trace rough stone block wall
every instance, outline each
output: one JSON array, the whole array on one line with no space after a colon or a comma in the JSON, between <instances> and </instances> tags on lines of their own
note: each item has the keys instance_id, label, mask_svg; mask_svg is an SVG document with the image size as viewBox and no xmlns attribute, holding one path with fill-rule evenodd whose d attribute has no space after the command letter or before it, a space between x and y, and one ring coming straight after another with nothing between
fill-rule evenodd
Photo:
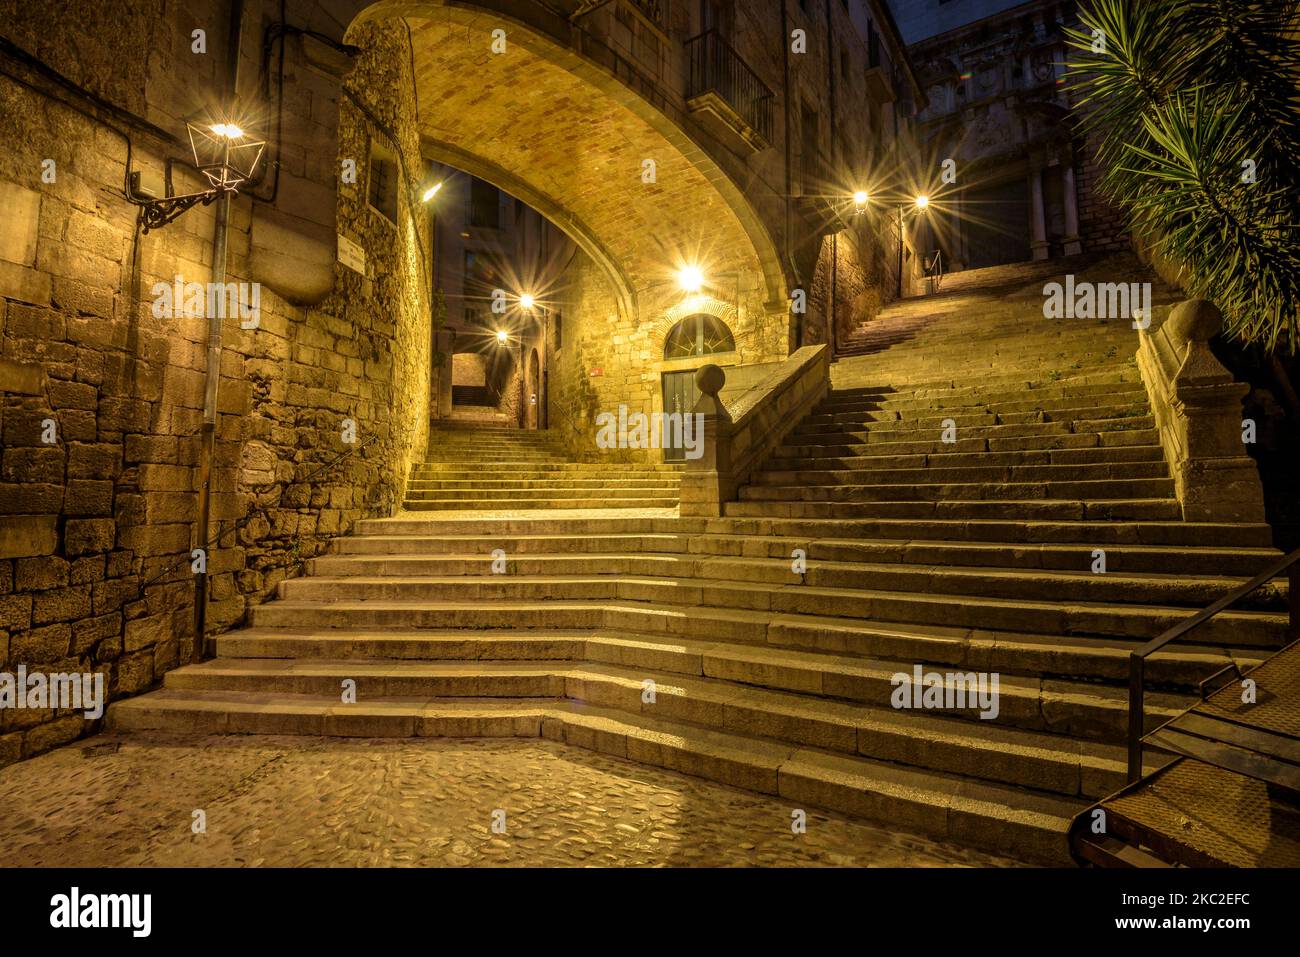
<instances>
[{"instance_id":1,"label":"rough stone block wall","mask_svg":"<svg viewBox=\"0 0 1300 957\"><path fill-rule=\"evenodd\" d=\"M835 335L837 343L863 322L875 316L885 302L887 275L883 245L874 231L866 229L860 231L850 228L841 231L833 242L831 235L823 238L809 293L810 308L802 342L807 345L829 342L827 329L833 313L836 326Z\"/></svg>"},{"instance_id":2,"label":"rough stone block wall","mask_svg":"<svg viewBox=\"0 0 1300 957\"><path fill-rule=\"evenodd\" d=\"M1131 249L1131 239L1125 215L1119 208L1111 204L1101 192L1100 183L1102 171L1095 158L1095 142L1090 136L1076 158L1076 181L1078 193L1080 236L1084 252L1106 252Z\"/></svg>"},{"instance_id":3,"label":"rough stone block wall","mask_svg":"<svg viewBox=\"0 0 1300 957\"><path fill-rule=\"evenodd\" d=\"M6 59L0 67L44 92L0 74L0 134L10 146L0 156L0 180L35 213L5 222L4 256L0 288L0 671L104 672L110 699L148 689L191 653L194 586L189 556L197 531L197 470L206 366L207 319L154 314L159 284L210 281L214 207L196 207L167 227L144 235L136 227L136 208L122 196L127 136L132 139L132 166L161 175L166 157L184 158L186 149L149 133L142 123L77 99L23 64ZM429 359L426 222L405 202L394 225L367 208L364 180L337 193L339 227L367 251L366 276L337 265L335 292L314 307L294 305L262 286L258 328L242 330L237 316L225 321L212 502L213 536L222 535L209 557L211 631L230 626L329 539L363 516L392 513L426 436ZM225 6L68 17L57 31L0 6L0 21L16 23L36 56L55 56L76 82L175 135L191 95L216 86ZM368 92L367 110L398 136L397 148L419 163L405 31L392 23L356 31L360 55L348 85ZM96 728L79 714L29 709L0 709L0 764L35 754ZM251 200L241 196L232 205L227 281L249 280ZM385 135L347 98L340 107L340 153L365 158L368 139ZM343 420L351 418L366 449L309 483L303 480L344 451ZM191 74L188 38L196 22L212 25L212 50ZM199 186L177 166L177 192ZM52 182L41 177L45 158L57 162ZM68 23L84 24L86 34L68 40ZM65 51L46 36L76 44ZM150 57L136 55L146 40Z\"/></svg>"}]
</instances>

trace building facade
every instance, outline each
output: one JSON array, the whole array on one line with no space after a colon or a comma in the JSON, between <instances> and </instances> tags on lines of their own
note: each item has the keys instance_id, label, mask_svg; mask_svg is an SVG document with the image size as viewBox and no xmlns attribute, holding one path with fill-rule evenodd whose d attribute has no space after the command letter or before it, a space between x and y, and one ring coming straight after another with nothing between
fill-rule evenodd
<instances>
[{"instance_id":1,"label":"building facade","mask_svg":"<svg viewBox=\"0 0 1300 957\"><path fill-rule=\"evenodd\" d=\"M1075 3L1038 0L1029 3L966 0L951 4L897 3L911 14L905 19L912 57L927 93L928 104L917 119L929 156L953 162L952 200L933 217L935 246L943 249L949 268L955 270L1121 249L1129 245L1121 216L1096 193L1097 170L1079 124L1080 117L1066 75L1070 54L1064 30L1079 27Z\"/></svg>"}]
</instances>

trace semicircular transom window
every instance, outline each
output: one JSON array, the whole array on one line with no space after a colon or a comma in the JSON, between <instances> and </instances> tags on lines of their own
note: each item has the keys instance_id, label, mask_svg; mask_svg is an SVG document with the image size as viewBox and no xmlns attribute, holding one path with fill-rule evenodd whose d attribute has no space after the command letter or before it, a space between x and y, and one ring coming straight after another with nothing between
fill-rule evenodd
<instances>
[{"instance_id":1,"label":"semicircular transom window","mask_svg":"<svg viewBox=\"0 0 1300 957\"><path fill-rule=\"evenodd\" d=\"M716 317L708 314L694 314L683 319L672 328L666 337L664 351L664 360L684 359L735 351L734 337L726 324Z\"/></svg>"}]
</instances>

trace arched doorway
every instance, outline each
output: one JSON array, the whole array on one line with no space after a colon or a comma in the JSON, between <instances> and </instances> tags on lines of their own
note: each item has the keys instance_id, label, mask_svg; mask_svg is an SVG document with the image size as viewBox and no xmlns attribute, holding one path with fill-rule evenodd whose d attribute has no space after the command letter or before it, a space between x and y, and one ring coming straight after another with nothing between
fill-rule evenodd
<instances>
[{"instance_id":1,"label":"arched doorway","mask_svg":"<svg viewBox=\"0 0 1300 957\"><path fill-rule=\"evenodd\" d=\"M695 379L699 367L706 364L703 360L708 357L735 353L735 341L731 329L718 317L703 313L695 313L684 318L672 327L665 338L663 360L669 362L698 359L690 368L679 368L662 373L663 413L685 415L692 412L700 395ZM685 448L667 448L663 449L665 461L683 461L685 456Z\"/></svg>"}]
</instances>

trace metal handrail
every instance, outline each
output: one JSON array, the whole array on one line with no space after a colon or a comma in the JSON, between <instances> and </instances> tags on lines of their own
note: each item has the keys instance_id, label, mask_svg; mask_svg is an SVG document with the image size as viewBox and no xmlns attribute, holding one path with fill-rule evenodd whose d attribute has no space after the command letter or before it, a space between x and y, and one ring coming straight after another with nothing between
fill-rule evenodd
<instances>
[{"instance_id":1,"label":"metal handrail","mask_svg":"<svg viewBox=\"0 0 1300 957\"><path fill-rule=\"evenodd\" d=\"M709 92L716 92L733 107L742 119L770 144L773 139L773 110L774 94L738 53L731 47L715 27L685 41L690 63L687 99Z\"/></svg>"},{"instance_id":2,"label":"metal handrail","mask_svg":"<svg viewBox=\"0 0 1300 957\"><path fill-rule=\"evenodd\" d=\"M1291 639L1300 638L1300 548L1275 562L1247 582L1130 653L1129 666L1128 739L1127 783L1131 784L1141 777L1144 729L1145 660L1150 655L1183 636L1285 572L1288 576L1288 602L1289 618L1288 631ZM1220 669L1212 678L1222 674Z\"/></svg>"},{"instance_id":3,"label":"metal handrail","mask_svg":"<svg viewBox=\"0 0 1300 957\"><path fill-rule=\"evenodd\" d=\"M929 294L937 292L940 287L944 274L941 249L936 249L933 254L925 263L925 275L929 284Z\"/></svg>"}]
</instances>

